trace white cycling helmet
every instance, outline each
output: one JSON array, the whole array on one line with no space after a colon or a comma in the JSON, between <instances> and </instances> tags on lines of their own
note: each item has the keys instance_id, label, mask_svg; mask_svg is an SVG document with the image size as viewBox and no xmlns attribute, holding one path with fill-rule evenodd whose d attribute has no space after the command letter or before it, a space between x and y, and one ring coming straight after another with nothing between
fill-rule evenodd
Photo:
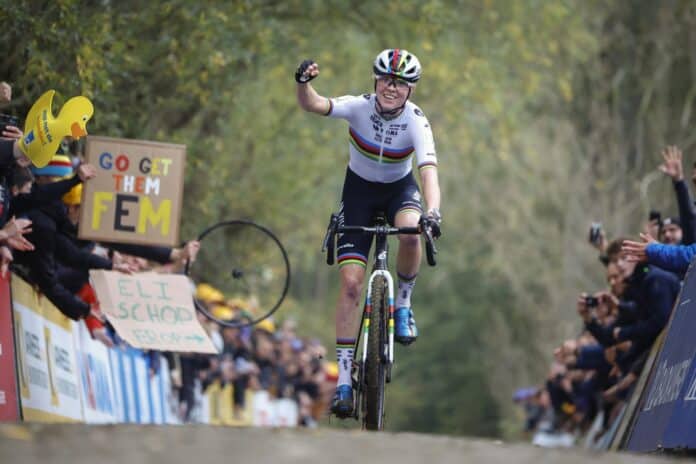
<instances>
[{"instance_id":1,"label":"white cycling helmet","mask_svg":"<svg viewBox=\"0 0 696 464\"><path fill-rule=\"evenodd\" d=\"M416 83L420 79L422 71L420 63L417 57L413 54L404 49L385 49L377 55L374 62L373 69L375 75L378 76L388 75L397 77L411 83Z\"/></svg>"}]
</instances>

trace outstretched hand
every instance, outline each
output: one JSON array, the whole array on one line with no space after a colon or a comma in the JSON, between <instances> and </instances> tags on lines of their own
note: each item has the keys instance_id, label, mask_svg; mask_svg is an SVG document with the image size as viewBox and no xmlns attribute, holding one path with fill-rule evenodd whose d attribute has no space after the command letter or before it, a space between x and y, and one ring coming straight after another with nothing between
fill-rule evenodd
<instances>
[{"instance_id":1,"label":"outstretched hand","mask_svg":"<svg viewBox=\"0 0 696 464\"><path fill-rule=\"evenodd\" d=\"M627 260L631 262L638 262L647 261L647 257L646 250L647 246L653 243L658 243L656 239L649 234L645 233L641 233L640 236L643 242L637 242L629 240L623 240L621 251L626 254Z\"/></svg>"},{"instance_id":2,"label":"outstretched hand","mask_svg":"<svg viewBox=\"0 0 696 464\"><path fill-rule=\"evenodd\" d=\"M28 241L23 235L31 232L31 220L23 218L18 218L12 217L5 225L1 231L0 229L0 236L4 238L6 243L13 249L24 251L30 251L34 249L33 244Z\"/></svg>"},{"instance_id":3,"label":"outstretched hand","mask_svg":"<svg viewBox=\"0 0 696 464\"><path fill-rule=\"evenodd\" d=\"M134 273L134 269L130 264L126 263L113 263L112 268L112 270L126 274L130 274L129 275Z\"/></svg>"},{"instance_id":4,"label":"outstretched hand","mask_svg":"<svg viewBox=\"0 0 696 464\"><path fill-rule=\"evenodd\" d=\"M191 264L195 261L201 245L199 240L191 240L182 247L172 249L170 256L170 261L175 263L182 264L187 261Z\"/></svg>"},{"instance_id":5,"label":"outstretched hand","mask_svg":"<svg viewBox=\"0 0 696 464\"><path fill-rule=\"evenodd\" d=\"M200 250L200 242L196 240L193 240L186 243L186 244L183 248L183 254L182 259L187 260L191 263L195 262L197 255Z\"/></svg>"},{"instance_id":6,"label":"outstretched hand","mask_svg":"<svg viewBox=\"0 0 696 464\"><path fill-rule=\"evenodd\" d=\"M96 169L93 165L86 163L82 163L77 169L77 173L81 181L85 182L86 181L95 177L97 173Z\"/></svg>"},{"instance_id":7,"label":"outstretched hand","mask_svg":"<svg viewBox=\"0 0 696 464\"><path fill-rule=\"evenodd\" d=\"M5 225L2 229L3 232L6 236L6 238L11 238L19 235L20 236L32 232L31 225L32 223L30 219L22 218L17 219L13 216Z\"/></svg>"},{"instance_id":8,"label":"outstretched hand","mask_svg":"<svg viewBox=\"0 0 696 464\"><path fill-rule=\"evenodd\" d=\"M683 180L682 152L677 146L667 146L662 152L664 162L659 166L659 170L673 179L675 182Z\"/></svg>"}]
</instances>

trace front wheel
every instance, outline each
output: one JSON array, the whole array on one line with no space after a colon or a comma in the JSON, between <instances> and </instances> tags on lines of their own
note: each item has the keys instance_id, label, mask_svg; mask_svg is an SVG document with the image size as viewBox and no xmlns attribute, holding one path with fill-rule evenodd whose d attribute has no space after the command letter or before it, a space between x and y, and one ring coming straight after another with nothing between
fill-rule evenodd
<instances>
[{"instance_id":1,"label":"front wheel","mask_svg":"<svg viewBox=\"0 0 696 464\"><path fill-rule=\"evenodd\" d=\"M387 370L385 349L387 338L387 327L388 319L386 315L387 308L386 304L386 281L383 276L378 276L373 279L371 294L372 309L369 318L369 326L366 363L365 408L364 425L367 430L383 430L385 385Z\"/></svg>"},{"instance_id":2,"label":"front wheel","mask_svg":"<svg viewBox=\"0 0 696 464\"><path fill-rule=\"evenodd\" d=\"M232 319L216 315L203 305L194 300L197 309L210 319L223 326L232 327L240 327L255 324L272 315L280 306L288 291L290 280L290 266L287 254L280 240L267 228L250 221L242 220L231 220L218 223L203 231L198 238L201 243L201 249L195 263L191 266L187 263L185 272L195 281L208 283L222 292L227 297L249 306L246 320L235 317Z\"/></svg>"}]
</instances>

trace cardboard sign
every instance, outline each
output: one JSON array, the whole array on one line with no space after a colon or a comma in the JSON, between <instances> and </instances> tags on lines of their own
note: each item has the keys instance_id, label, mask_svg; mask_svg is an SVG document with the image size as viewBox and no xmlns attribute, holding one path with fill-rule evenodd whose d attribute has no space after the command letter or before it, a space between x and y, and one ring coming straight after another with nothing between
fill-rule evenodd
<instances>
[{"instance_id":1,"label":"cardboard sign","mask_svg":"<svg viewBox=\"0 0 696 464\"><path fill-rule=\"evenodd\" d=\"M137 348L181 352L217 353L216 349L197 319L188 278L182 275L148 273L129 275L111 271L91 270L90 277L102 310L119 335L131 345Z\"/></svg>"},{"instance_id":2,"label":"cardboard sign","mask_svg":"<svg viewBox=\"0 0 696 464\"><path fill-rule=\"evenodd\" d=\"M186 146L153 142L89 136L86 145L86 161L97 168L97 176L85 183L80 217L79 238L107 242L130 243L152 245L177 246L179 242L179 226L183 193L184 170L186 154Z\"/></svg>"}]
</instances>

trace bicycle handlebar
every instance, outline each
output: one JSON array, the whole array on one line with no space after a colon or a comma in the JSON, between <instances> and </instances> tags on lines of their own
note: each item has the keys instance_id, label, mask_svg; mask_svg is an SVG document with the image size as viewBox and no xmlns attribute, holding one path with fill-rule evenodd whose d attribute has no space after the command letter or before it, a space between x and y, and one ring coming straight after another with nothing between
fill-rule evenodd
<instances>
[{"instance_id":1,"label":"bicycle handlebar","mask_svg":"<svg viewBox=\"0 0 696 464\"><path fill-rule=\"evenodd\" d=\"M421 232L420 227L400 227L400 228L385 226L375 226L371 227L359 226L340 226L335 228L335 233L352 233L358 232L375 235L382 234L386 235L407 234L420 234Z\"/></svg>"},{"instance_id":2,"label":"bicycle handlebar","mask_svg":"<svg viewBox=\"0 0 696 464\"><path fill-rule=\"evenodd\" d=\"M425 239L427 263L431 266L436 266L435 255L437 252L434 242L429 218L422 216L417 227L394 227L379 225L370 227L360 226L338 226L338 214L332 213L327 231L323 241L322 252L327 251L327 256L326 260L328 265L334 265L335 234L340 233L360 233L376 235L418 234L422 234Z\"/></svg>"}]
</instances>

